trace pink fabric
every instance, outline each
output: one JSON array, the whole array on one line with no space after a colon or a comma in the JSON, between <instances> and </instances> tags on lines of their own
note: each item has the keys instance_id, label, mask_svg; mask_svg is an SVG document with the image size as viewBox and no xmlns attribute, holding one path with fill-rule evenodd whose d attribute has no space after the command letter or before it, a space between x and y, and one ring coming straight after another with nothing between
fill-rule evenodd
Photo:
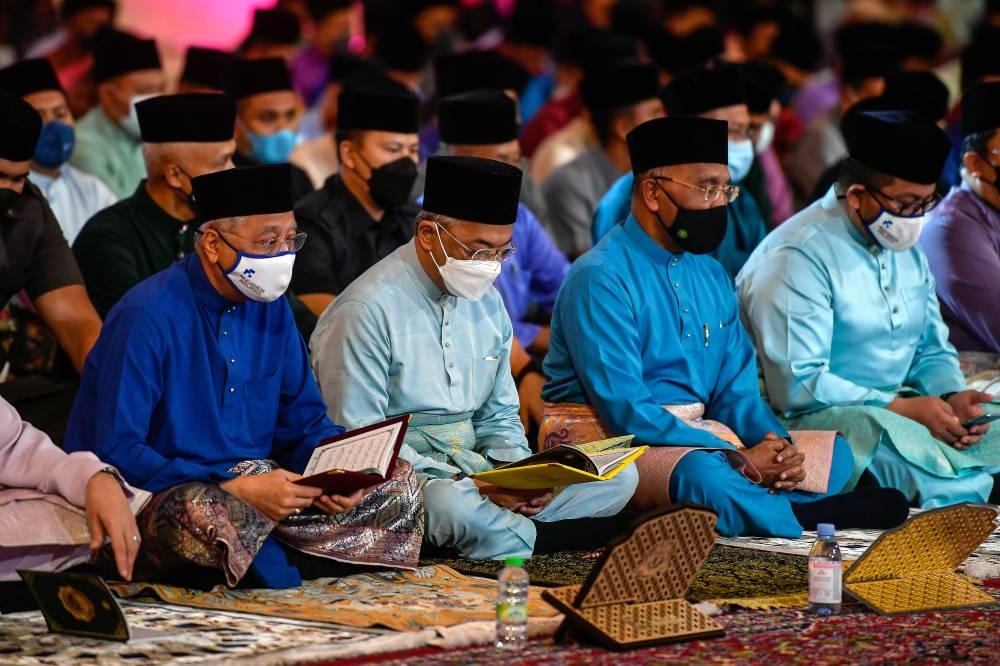
<instances>
[{"instance_id":1,"label":"pink fabric","mask_svg":"<svg viewBox=\"0 0 1000 666\"><path fill-rule=\"evenodd\" d=\"M772 227L776 227L788 219L795 213L793 201L793 194L792 189L781 165L773 146L771 146L757 157L763 171L767 195L771 203L771 218L770 223Z\"/></svg>"}]
</instances>

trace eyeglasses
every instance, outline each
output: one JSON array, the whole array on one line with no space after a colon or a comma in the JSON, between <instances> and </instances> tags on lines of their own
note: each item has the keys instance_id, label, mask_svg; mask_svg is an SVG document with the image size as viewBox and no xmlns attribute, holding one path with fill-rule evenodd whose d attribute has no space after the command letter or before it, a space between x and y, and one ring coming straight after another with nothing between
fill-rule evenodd
<instances>
[{"instance_id":1,"label":"eyeglasses","mask_svg":"<svg viewBox=\"0 0 1000 666\"><path fill-rule=\"evenodd\" d=\"M896 214L906 217L923 215L929 212L939 204L942 198L940 194L935 192L923 199L909 204L905 204L886 194L877 188L867 185L863 185L864 189L881 205L885 206L883 200L890 204L889 208Z\"/></svg>"},{"instance_id":2,"label":"eyeglasses","mask_svg":"<svg viewBox=\"0 0 1000 666\"><path fill-rule=\"evenodd\" d=\"M307 233L303 232L298 232L293 235L282 238L277 238L264 241L258 241L235 233L227 232L230 235L249 241L256 254L260 254L266 256L273 256L285 252L298 252L303 247L307 237ZM225 238L218 229L215 230L226 243ZM204 233L200 231L197 233Z\"/></svg>"},{"instance_id":3,"label":"eyeglasses","mask_svg":"<svg viewBox=\"0 0 1000 666\"><path fill-rule=\"evenodd\" d=\"M715 202L721 197L725 197L725 203L732 203L738 196L740 192L739 186L730 184L720 185L713 185L706 188L695 185L666 176L652 176L653 181L664 180L682 185L702 192L706 202Z\"/></svg>"},{"instance_id":4,"label":"eyeglasses","mask_svg":"<svg viewBox=\"0 0 1000 666\"><path fill-rule=\"evenodd\" d=\"M472 260L477 261L489 261L504 262L512 256L516 251L516 247L511 243L499 248L487 248L474 250L470 248L463 243L439 224L435 224L438 230L443 231L463 249Z\"/></svg>"}]
</instances>

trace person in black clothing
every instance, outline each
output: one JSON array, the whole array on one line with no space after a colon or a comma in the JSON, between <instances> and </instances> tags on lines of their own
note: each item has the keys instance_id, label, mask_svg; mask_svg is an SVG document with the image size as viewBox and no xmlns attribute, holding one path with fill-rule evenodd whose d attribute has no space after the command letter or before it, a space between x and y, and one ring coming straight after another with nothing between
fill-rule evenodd
<instances>
[{"instance_id":1,"label":"person in black clothing","mask_svg":"<svg viewBox=\"0 0 1000 666\"><path fill-rule=\"evenodd\" d=\"M237 151L233 158L236 167L284 163L289 161L290 154L297 144L302 107L301 99L294 89L285 61L278 57L258 60L237 60L232 63L226 77L226 92L236 100L237 118L235 132ZM307 174L301 169L292 165L293 198L297 201L314 190Z\"/></svg>"},{"instance_id":2,"label":"person in black clothing","mask_svg":"<svg viewBox=\"0 0 1000 666\"><path fill-rule=\"evenodd\" d=\"M380 260L411 239L414 231L416 209L406 203L416 177L419 154L417 97L401 90L347 86L338 98L338 113L335 137L340 165L338 173L327 179L322 188L297 203L295 213L299 228L308 234L309 241L297 255L291 287L300 300L318 316L347 285Z\"/></svg>"}]
</instances>

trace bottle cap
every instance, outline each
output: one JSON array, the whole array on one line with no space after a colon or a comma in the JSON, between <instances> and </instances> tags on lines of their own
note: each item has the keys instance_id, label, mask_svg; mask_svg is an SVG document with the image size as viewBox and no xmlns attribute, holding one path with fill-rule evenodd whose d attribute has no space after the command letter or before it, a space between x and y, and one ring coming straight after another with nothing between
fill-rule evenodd
<instances>
[{"instance_id":1,"label":"bottle cap","mask_svg":"<svg viewBox=\"0 0 1000 666\"><path fill-rule=\"evenodd\" d=\"M505 566L512 567L519 567L523 566L524 560L520 557L512 557L514 556L505 558Z\"/></svg>"},{"instance_id":2,"label":"bottle cap","mask_svg":"<svg viewBox=\"0 0 1000 666\"><path fill-rule=\"evenodd\" d=\"M835 532L835 528L834 524L826 523L819 523L816 527L818 535L822 537L829 536L834 536Z\"/></svg>"}]
</instances>

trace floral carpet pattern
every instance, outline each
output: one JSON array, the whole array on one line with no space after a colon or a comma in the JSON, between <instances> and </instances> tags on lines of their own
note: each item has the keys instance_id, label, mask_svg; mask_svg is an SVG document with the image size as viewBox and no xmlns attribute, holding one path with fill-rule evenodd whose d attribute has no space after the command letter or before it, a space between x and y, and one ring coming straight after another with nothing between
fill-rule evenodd
<instances>
[{"instance_id":1,"label":"floral carpet pattern","mask_svg":"<svg viewBox=\"0 0 1000 666\"><path fill-rule=\"evenodd\" d=\"M856 604L844 608L841 614L824 618L811 615L801 608L771 611L735 610L715 617L726 627L726 635L715 639L673 644L624 652L613 652L591 645L554 645L551 640L530 641L523 651L516 653L502 653L491 647L444 651L425 649L397 658L390 655L352 660L352 666L449 666L502 663L506 666L557 666L578 664L616 666L686 664L751 664L772 663L823 666L837 664L922 664L944 662L960 662L966 664L997 664L1000 654L1000 607L949 612L880 616Z\"/></svg>"}]
</instances>

